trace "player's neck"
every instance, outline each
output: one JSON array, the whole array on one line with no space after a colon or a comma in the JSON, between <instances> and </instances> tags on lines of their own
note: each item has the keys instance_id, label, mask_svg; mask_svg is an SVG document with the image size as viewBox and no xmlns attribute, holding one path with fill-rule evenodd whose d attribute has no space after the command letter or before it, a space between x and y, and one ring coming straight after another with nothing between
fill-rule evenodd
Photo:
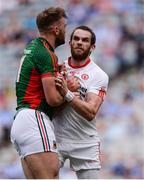
<instances>
[{"instance_id":1,"label":"player's neck","mask_svg":"<svg viewBox=\"0 0 144 180\"><path fill-rule=\"evenodd\" d=\"M49 43L53 48L54 50L55 48L55 37L51 35L47 35L41 34L40 37L42 37L48 41Z\"/></svg>"},{"instance_id":2,"label":"player's neck","mask_svg":"<svg viewBox=\"0 0 144 180\"><path fill-rule=\"evenodd\" d=\"M72 57L69 59L69 61L71 66L80 67L86 66L90 61L90 59L88 56L86 59L82 60L77 60Z\"/></svg>"}]
</instances>

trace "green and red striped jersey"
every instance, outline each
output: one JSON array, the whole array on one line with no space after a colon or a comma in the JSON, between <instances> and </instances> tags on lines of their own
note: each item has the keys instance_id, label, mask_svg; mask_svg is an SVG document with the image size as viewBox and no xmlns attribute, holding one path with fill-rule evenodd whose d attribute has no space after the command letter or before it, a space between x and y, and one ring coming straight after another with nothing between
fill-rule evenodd
<instances>
[{"instance_id":1,"label":"green and red striped jersey","mask_svg":"<svg viewBox=\"0 0 144 180\"><path fill-rule=\"evenodd\" d=\"M40 37L33 40L28 44L24 50L24 54L22 57L18 73L16 84L17 107L16 110L18 110L22 108L29 108L38 110L43 112L47 114L50 118L52 117L55 110L55 108L51 107L47 104L42 85L42 83L41 79L44 77L55 76L58 71L58 61L53 49L48 42L48 41L41 37Z\"/></svg>"}]
</instances>

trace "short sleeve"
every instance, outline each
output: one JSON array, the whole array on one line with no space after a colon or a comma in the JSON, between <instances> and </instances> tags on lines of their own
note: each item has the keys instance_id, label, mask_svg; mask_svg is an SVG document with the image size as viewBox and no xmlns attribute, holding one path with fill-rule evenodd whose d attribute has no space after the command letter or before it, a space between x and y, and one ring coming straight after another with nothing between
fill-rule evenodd
<instances>
[{"instance_id":1,"label":"short sleeve","mask_svg":"<svg viewBox=\"0 0 144 180\"><path fill-rule=\"evenodd\" d=\"M99 77L100 78L93 79L91 83L91 85L88 89L87 92L91 92L96 94L103 99L104 99L105 96L107 91L109 79L108 75L106 73L102 73Z\"/></svg>"}]
</instances>

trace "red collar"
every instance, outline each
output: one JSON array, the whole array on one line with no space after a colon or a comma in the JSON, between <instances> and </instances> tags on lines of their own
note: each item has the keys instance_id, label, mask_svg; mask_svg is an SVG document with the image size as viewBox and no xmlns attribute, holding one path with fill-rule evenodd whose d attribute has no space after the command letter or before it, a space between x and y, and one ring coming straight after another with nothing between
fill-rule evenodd
<instances>
[{"instance_id":1,"label":"red collar","mask_svg":"<svg viewBox=\"0 0 144 180\"><path fill-rule=\"evenodd\" d=\"M71 63L71 57L69 57L68 60L68 65L72 67L72 68L76 68L75 69L84 67L89 64L91 60L89 59L91 58L87 58L86 62L82 65L81 66L77 66Z\"/></svg>"}]
</instances>

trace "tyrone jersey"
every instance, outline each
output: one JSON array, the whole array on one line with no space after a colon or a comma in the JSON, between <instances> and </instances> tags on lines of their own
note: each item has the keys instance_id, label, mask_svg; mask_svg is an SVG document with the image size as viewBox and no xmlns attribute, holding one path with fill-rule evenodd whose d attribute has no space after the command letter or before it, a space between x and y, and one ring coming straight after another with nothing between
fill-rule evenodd
<instances>
[{"instance_id":1,"label":"tyrone jersey","mask_svg":"<svg viewBox=\"0 0 144 180\"><path fill-rule=\"evenodd\" d=\"M20 65L16 82L16 90L17 102L17 106L16 110L18 110L22 108L28 108L35 109L41 111L45 113L51 118L53 114L54 108L50 107L47 103L45 97L42 85L41 79L45 77L55 76L58 70L58 64L56 55L54 54L54 50L50 45L47 40L41 37L40 37L31 41L24 50L24 54L21 59Z\"/></svg>"},{"instance_id":2,"label":"tyrone jersey","mask_svg":"<svg viewBox=\"0 0 144 180\"><path fill-rule=\"evenodd\" d=\"M94 143L94 144L99 141L99 139L96 128L96 118L95 118L91 121L86 120L86 119L77 113L70 105L66 105L66 107L62 110L54 117L54 121L55 131L58 143L59 142L65 142L90 143ZM85 65L84 65L80 67L76 67L71 65L71 59L69 58L65 63L66 69L69 77L70 75L74 76L78 78L80 83L80 87L79 90L81 99L85 101L85 97L87 93L91 92L94 93L102 98L104 98L105 95L107 90L108 82L108 77L106 73L92 61L89 58L88 60Z\"/></svg>"}]
</instances>

